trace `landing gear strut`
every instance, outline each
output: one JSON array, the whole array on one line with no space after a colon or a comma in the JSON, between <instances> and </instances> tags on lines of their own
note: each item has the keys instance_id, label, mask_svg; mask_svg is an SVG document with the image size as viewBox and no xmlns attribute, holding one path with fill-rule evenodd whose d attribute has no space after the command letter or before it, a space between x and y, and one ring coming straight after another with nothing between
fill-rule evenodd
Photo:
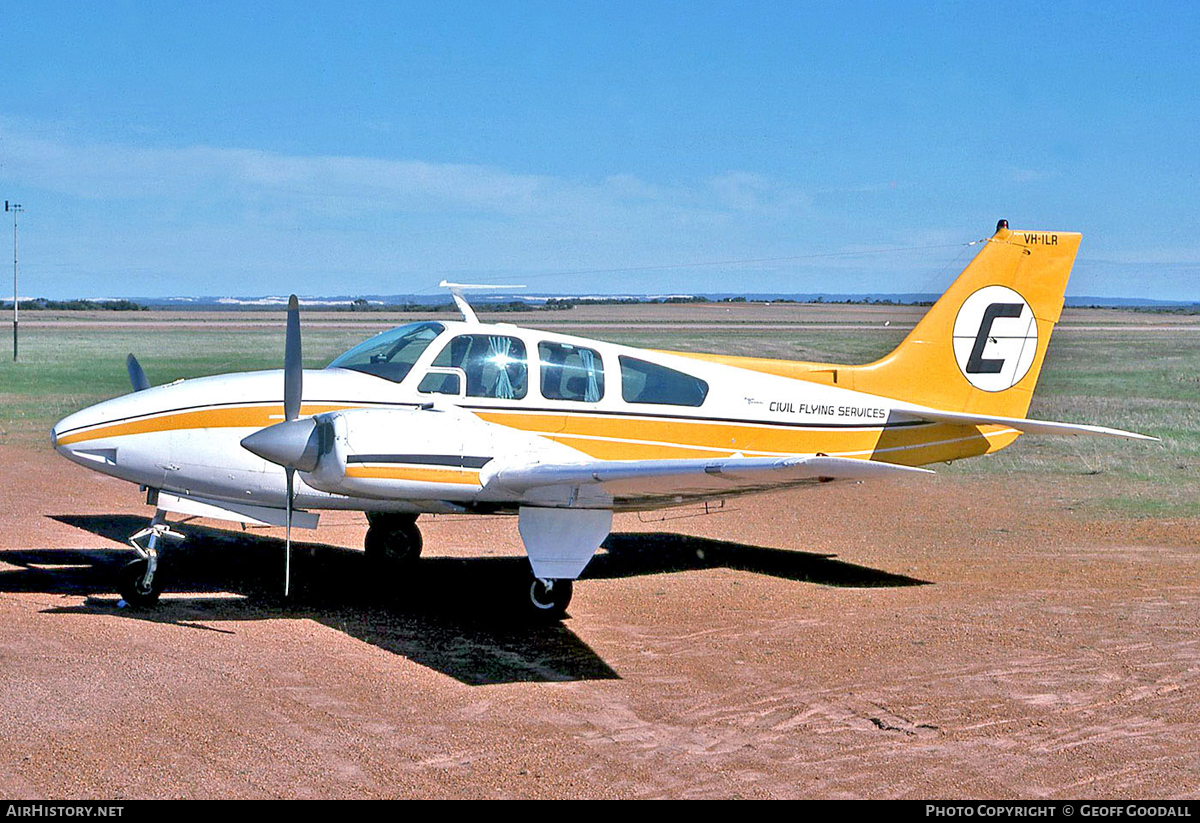
<instances>
[{"instance_id":1,"label":"landing gear strut","mask_svg":"<svg viewBox=\"0 0 1200 823\"><path fill-rule=\"evenodd\" d=\"M421 533L416 524L417 514L406 514L367 512L369 526L364 542L367 560L375 574L384 575L410 571L420 556L423 545Z\"/></svg>"},{"instance_id":2,"label":"landing gear strut","mask_svg":"<svg viewBox=\"0 0 1200 823\"><path fill-rule=\"evenodd\" d=\"M117 586L118 591L124 601L135 607L150 607L157 602L163 589L163 580L160 567L161 551L164 539L183 540L184 535L169 528L163 511L157 510L148 526L131 536L128 541L139 556L124 567L118 575ZM140 545L143 539L146 545Z\"/></svg>"}]
</instances>

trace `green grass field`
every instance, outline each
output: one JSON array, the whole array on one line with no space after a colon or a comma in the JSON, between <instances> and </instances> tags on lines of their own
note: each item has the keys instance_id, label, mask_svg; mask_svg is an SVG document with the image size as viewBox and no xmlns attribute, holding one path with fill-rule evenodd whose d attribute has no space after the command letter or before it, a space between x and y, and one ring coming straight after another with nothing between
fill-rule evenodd
<instances>
[{"instance_id":1,"label":"green grass field","mask_svg":"<svg viewBox=\"0 0 1200 823\"><path fill-rule=\"evenodd\" d=\"M1021 473L1032 476L1092 476L1090 488L1099 492L1087 504L1119 515L1187 517L1200 516L1200 328L1189 324L1171 328L1102 330L1063 328L1054 337L1030 413L1031 417L1108 425L1162 437L1161 445L1110 439L1026 437L999 454L938 469L949 474ZM135 352L153 383L233 371L278 368L282 361L282 319L258 314L248 327L177 328L155 321L154 313L139 313L124 324L74 322L57 326L27 325L22 332L20 363L12 364L7 346L0 360L0 446L46 444L50 426L68 413L129 390L124 363L126 353ZM889 351L906 331L894 328L776 330L661 328L652 323L631 323L625 329L594 334L603 339L645 347L846 363L865 363ZM344 327L305 327L305 362L309 368L319 367L376 329L359 321ZM258 322L278 319L277 325Z\"/></svg>"}]
</instances>

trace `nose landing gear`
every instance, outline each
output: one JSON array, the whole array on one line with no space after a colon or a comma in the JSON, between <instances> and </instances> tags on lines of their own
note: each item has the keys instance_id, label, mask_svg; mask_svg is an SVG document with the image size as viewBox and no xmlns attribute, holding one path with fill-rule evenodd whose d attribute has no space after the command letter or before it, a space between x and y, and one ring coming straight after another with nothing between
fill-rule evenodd
<instances>
[{"instance_id":1,"label":"nose landing gear","mask_svg":"<svg viewBox=\"0 0 1200 823\"><path fill-rule=\"evenodd\" d=\"M182 541L186 536L171 529L165 519L165 512L157 510L149 525L128 538L130 544L139 556L124 567L118 575L117 590L126 603L136 607L146 607L154 605L158 600L163 588L160 560L163 541L167 539ZM144 539L146 546L139 544Z\"/></svg>"},{"instance_id":2,"label":"nose landing gear","mask_svg":"<svg viewBox=\"0 0 1200 823\"><path fill-rule=\"evenodd\" d=\"M122 599L131 606L140 607L150 607L157 603L163 588L163 576L150 568L153 562L156 566L157 558L149 559L137 558L123 567L118 576L117 589Z\"/></svg>"}]
</instances>

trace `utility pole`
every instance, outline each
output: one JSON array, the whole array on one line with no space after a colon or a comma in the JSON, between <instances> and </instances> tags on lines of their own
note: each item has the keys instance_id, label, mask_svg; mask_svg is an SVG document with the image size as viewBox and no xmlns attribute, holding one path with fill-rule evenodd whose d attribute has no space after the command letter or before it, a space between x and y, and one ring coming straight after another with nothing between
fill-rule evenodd
<instances>
[{"instance_id":1,"label":"utility pole","mask_svg":"<svg viewBox=\"0 0 1200 823\"><path fill-rule=\"evenodd\" d=\"M15 363L18 358L18 336L19 318L18 295L18 215L24 210L20 204L11 203L5 200L5 212L13 212L14 228L14 253L13 276L13 359Z\"/></svg>"}]
</instances>

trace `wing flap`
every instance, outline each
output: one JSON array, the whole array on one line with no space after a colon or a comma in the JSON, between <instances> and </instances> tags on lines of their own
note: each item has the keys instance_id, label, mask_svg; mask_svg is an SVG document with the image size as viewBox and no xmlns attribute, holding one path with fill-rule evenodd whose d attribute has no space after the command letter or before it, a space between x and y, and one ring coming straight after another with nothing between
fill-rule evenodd
<instances>
[{"instance_id":1,"label":"wing flap","mask_svg":"<svg viewBox=\"0 0 1200 823\"><path fill-rule=\"evenodd\" d=\"M805 482L891 478L933 473L928 470L866 460L820 456L750 458L738 457L704 459L611 461L591 461L576 463L539 463L495 468L486 479L481 477L486 487L519 494L546 487L600 486L615 496L635 495L706 494L770 489Z\"/></svg>"}]
</instances>

